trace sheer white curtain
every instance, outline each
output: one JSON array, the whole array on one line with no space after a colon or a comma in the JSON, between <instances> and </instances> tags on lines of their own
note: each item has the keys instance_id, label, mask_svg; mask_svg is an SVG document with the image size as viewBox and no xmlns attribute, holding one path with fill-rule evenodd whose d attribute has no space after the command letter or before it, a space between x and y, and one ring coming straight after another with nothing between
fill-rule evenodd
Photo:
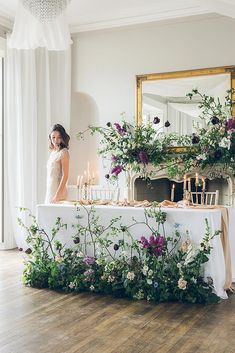
<instances>
[{"instance_id":1,"label":"sheer white curtain","mask_svg":"<svg viewBox=\"0 0 235 353\"><path fill-rule=\"evenodd\" d=\"M46 182L46 163L48 156L48 136L51 125L56 122L63 124L66 129L69 130L70 122L70 81L71 77L70 56L70 50L62 51L49 51L44 48L40 48L33 50L26 50L8 49L7 54L7 73L6 77L7 87L6 99L7 99L6 139L7 143L7 166L9 190L10 212L16 242L18 247L26 248L25 231L18 226L17 221L17 217L25 218L24 213L20 213L18 207L27 207L35 214L36 204L44 201Z\"/></svg>"}]
</instances>

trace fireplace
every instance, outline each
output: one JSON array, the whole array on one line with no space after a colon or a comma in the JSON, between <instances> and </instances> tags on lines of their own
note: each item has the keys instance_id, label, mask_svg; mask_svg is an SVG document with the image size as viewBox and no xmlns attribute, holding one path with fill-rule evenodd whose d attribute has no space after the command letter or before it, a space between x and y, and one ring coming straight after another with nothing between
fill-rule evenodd
<instances>
[{"instance_id":1,"label":"fireplace","mask_svg":"<svg viewBox=\"0 0 235 353\"><path fill-rule=\"evenodd\" d=\"M179 182L179 183L172 181L167 178L163 178L152 180L149 182L141 178L137 178L135 181L134 192L134 199L138 201L148 200L149 201L155 201L160 202L164 200L172 200L176 201L182 200L183 196L183 182Z\"/></svg>"},{"instance_id":2,"label":"fireplace","mask_svg":"<svg viewBox=\"0 0 235 353\"><path fill-rule=\"evenodd\" d=\"M140 201L144 200L160 202L164 200L173 200L176 202L182 200L183 196L183 184L184 180L182 176L170 178L165 169L155 172L153 171L150 182L145 181L138 173L130 171L126 179L128 187L128 196L129 200L135 200ZM235 180L233 176L226 174L221 177L215 174L211 175L212 171L203 170L200 175L204 177L206 181L206 191L214 191L219 190L219 204L222 205L235 206ZM191 191L202 191L202 185L196 189L195 180L195 171L187 175L189 175L191 179ZM172 195L172 188L175 189Z\"/></svg>"},{"instance_id":3,"label":"fireplace","mask_svg":"<svg viewBox=\"0 0 235 353\"><path fill-rule=\"evenodd\" d=\"M149 201L155 201L160 202L164 200L171 200L177 202L183 199L183 182L173 181L167 178L154 179L148 182L141 178L136 178L134 186L134 199L138 201L148 200ZM229 197L228 183L226 179L221 178L217 178L212 180L206 180L206 191L212 191L219 190L219 205L229 205ZM194 177L191 180L191 191L202 191L202 186L196 187Z\"/></svg>"}]
</instances>

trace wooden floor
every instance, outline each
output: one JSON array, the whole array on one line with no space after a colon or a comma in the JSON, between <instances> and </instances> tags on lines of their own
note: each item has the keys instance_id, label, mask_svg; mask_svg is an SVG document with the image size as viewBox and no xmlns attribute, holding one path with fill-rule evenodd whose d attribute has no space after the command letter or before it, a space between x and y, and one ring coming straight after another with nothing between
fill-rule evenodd
<instances>
[{"instance_id":1,"label":"wooden floor","mask_svg":"<svg viewBox=\"0 0 235 353\"><path fill-rule=\"evenodd\" d=\"M193 353L198 352L235 353L235 295L230 295L229 299L218 304L205 306L199 305L167 304L154 305L141 301L136 302L123 299L117 299L84 293L77 295L67 295L47 290L40 290L24 287L21 282L22 265L22 254L17 251L0 251L0 353L118 353Z\"/></svg>"}]
</instances>

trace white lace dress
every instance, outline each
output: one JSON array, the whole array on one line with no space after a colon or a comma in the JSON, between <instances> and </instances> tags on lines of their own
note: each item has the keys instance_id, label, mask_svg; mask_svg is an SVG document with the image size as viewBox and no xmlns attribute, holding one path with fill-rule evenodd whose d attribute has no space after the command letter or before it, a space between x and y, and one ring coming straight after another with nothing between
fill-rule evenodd
<instances>
[{"instance_id":1,"label":"white lace dress","mask_svg":"<svg viewBox=\"0 0 235 353\"><path fill-rule=\"evenodd\" d=\"M47 165L47 189L46 193L45 202L46 204L51 203L53 199L61 181L62 175L62 167L61 160L65 155L69 153L67 148L63 148L62 150L56 151L52 151L48 160ZM63 191L63 195L62 199L65 199L67 195L67 191L66 186Z\"/></svg>"}]
</instances>

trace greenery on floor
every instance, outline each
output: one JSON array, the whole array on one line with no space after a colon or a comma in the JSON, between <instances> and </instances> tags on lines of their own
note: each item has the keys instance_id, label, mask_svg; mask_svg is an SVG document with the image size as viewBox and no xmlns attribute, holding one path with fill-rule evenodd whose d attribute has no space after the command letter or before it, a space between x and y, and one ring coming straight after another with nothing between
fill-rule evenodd
<instances>
[{"instance_id":1,"label":"greenery on floor","mask_svg":"<svg viewBox=\"0 0 235 353\"><path fill-rule=\"evenodd\" d=\"M132 224L128 226L122 223L121 217L114 218L105 226L101 224L96 213L95 207L88 208L78 205L76 218L73 227L74 233L73 237L74 247L68 248L56 239L60 231L68 227L58 217L50 235L36 223L36 218L26 209L20 209L24 212L27 212L31 220L31 225L27 226L18 218L19 224L25 228L29 247L25 252L28 256L25 261L25 266L23 276L24 283L29 286L40 288L47 288L69 292L89 291L113 295L117 297L127 297L138 300L145 299L149 301L160 302L176 301L194 303L211 303L218 302L219 298L213 293L213 281L211 277L204 278L204 266L211 251L211 239L221 232L217 231L212 235L206 219L205 224L205 234L198 245L194 244L186 234L181 234L180 226L175 224L173 234L166 234L164 227L167 214L155 206L149 209L145 209L145 220L140 222L134 218ZM145 227L147 236L141 232L138 239L133 238L131 229L140 225ZM86 221L84 226L84 211L86 216Z\"/></svg>"}]
</instances>

